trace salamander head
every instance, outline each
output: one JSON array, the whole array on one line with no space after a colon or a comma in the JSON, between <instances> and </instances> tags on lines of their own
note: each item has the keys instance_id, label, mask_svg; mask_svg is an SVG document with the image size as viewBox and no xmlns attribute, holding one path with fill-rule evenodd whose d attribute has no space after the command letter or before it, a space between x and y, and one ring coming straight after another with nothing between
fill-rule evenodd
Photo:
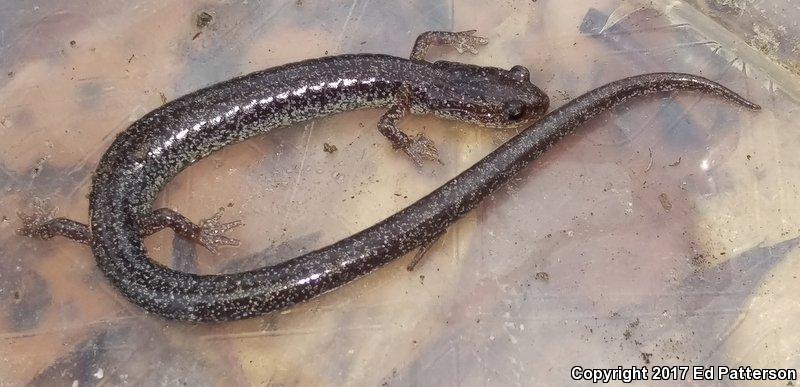
<instances>
[{"instance_id":1,"label":"salamander head","mask_svg":"<svg viewBox=\"0 0 800 387\"><path fill-rule=\"evenodd\" d=\"M530 82L530 73L527 68L517 65L508 70L492 67L484 67L455 62L439 61L432 64L441 70L442 77L434 81L433 86L427 91L424 99L427 104L427 109L435 115L443 118L474 123L482 126L500 128L515 127L531 123L542 117L549 107L549 99L543 91Z\"/></svg>"}]
</instances>

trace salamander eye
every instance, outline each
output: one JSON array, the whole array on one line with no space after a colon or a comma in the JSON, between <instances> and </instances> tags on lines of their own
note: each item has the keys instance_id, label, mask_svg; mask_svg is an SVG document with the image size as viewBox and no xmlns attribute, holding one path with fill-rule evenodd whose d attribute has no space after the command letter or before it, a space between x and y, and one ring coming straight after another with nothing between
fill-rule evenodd
<instances>
[{"instance_id":1,"label":"salamander eye","mask_svg":"<svg viewBox=\"0 0 800 387\"><path fill-rule=\"evenodd\" d=\"M512 100L505 103L503 108L506 116L509 121L517 121L521 119L525 116L526 110L526 106L523 101L517 100Z\"/></svg>"},{"instance_id":2,"label":"salamander eye","mask_svg":"<svg viewBox=\"0 0 800 387\"><path fill-rule=\"evenodd\" d=\"M520 81L529 82L530 80L530 74L529 70L525 67L520 65L514 65L509 71L514 78Z\"/></svg>"}]
</instances>

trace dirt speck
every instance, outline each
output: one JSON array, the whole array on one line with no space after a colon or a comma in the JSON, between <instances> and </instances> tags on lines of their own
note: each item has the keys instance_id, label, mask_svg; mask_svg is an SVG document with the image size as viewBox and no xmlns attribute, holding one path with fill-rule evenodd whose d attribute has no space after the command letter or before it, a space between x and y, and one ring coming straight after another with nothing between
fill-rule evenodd
<instances>
[{"instance_id":1,"label":"dirt speck","mask_svg":"<svg viewBox=\"0 0 800 387\"><path fill-rule=\"evenodd\" d=\"M195 22L196 26L201 29L207 27L213 20L213 16L209 13L206 11L201 11L196 15Z\"/></svg>"},{"instance_id":2,"label":"dirt speck","mask_svg":"<svg viewBox=\"0 0 800 387\"><path fill-rule=\"evenodd\" d=\"M653 354L651 353L649 353L641 352L641 356L645 364L650 364L651 362L651 360L650 360Z\"/></svg>"},{"instance_id":3,"label":"dirt speck","mask_svg":"<svg viewBox=\"0 0 800 387\"><path fill-rule=\"evenodd\" d=\"M691 265L697 267L703 267L708 265L708 260L705 255L701 254L697 254L693 256L692 256L690 260Z\"/></svg>"},{"instance_id":4,"label":"dirt speck","mask_svg":"<svg viewBox=\"0 0 800 387\"><path fill-rule=\"evenodd\" d=\"M41 157L37 162L33 169L31 171L30 176L31 178L35 178L41 173L45 166L49 158L50 157Z\"/></svg>"},{"instance_id":5,"label":"dirt speck","mask_svg":"<svg viewBox=\"0 0 800 387\"><path fill-rule=\"evenodd\" d=\"M326 143L323 144L323 148L324 152L332 154L333 153L337 151L338 149L335 145L331 144L330 144L326 142Z\"/></svg>"},{"instance_id":6,"label":"dirt speck","mask_svg":"<svg viewBox=\"0 0 800 387\"><path fill-rule=\"evenodd\" d=\"M548 282L549 280L549 274L546 272L542 271L535 274L535 279L544 282Z\"/></svg>"},{"instance_id":7,"label":"dirt speck","mask_svg":"<svg viewBox=\"0 0 800 387\"><path fill-rule=\"evenodd\" d=\"M396 368L392 368L392 374L389 376L384 378L381 384L381 386L388 387L392 381L394 379L398 376L398 372ZM416 344L416 340L415 339L414 344Z\"/></svg>"},{"instance_id":8,"label":"dirt speck","mask_svg":"<svg viewBox=\"0 0 800 387\"><path fill-rule=\"evenodd\" d=\"M658 197L662 207L665 211L669 212L672 208L672 204L667 194L665 193L661 193Z\"/></svg>"}]
</instances>

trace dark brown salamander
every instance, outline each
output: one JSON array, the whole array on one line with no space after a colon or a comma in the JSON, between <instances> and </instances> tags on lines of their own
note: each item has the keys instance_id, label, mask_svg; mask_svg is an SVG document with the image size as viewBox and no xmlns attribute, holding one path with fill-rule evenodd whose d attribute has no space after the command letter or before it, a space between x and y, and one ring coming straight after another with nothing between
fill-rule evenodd
<instances>
[{"instance_id":1,"label":"dark brown salamander","mask_svg":"<svg viewBox=\"0 0 800 387\"><path fill-rule=\"evenodd\" d=\"M760 108L724 87L698 76L671 73L651 74L624 79L599 88L573 100L532 125L467 170L412 205L369 228L333 244L276 265L233 274L199 275L172 270L148 259L142 237L168 226L208 247L235 242L221 234L238 223L219 224L219 214L197 226L170 209L151 210L151 204L162 187L186 166L222 147L282 125L354 108L389 106L389 111L381 120L381 131L414 159L417 149L432 149L426 139L411 140L392 125L405 110L497 126L532 120L546 110L547 98L529 82L527 70L517 65L509 71L447 62L426 63L413 53L412 60L365 54L316 59L283 66L227 81L182 97L144 116L119 135L101 160L93 181L90 206L91 227L63 218L53 219L48 210L26 217L21 233L46 239L59 234L90 244L100 268L120 291L137 305L167 318L191 321L238 320L278 310L327 292L368 273L414 249L430 246L448 227L509 178L577 126L597 114L632 97L670 90L695 90L715 94L752 109ZM434 32L421 35L413 52L420 53L430 41L452 44L470 34Z\"/></svg>"}]
</instances>

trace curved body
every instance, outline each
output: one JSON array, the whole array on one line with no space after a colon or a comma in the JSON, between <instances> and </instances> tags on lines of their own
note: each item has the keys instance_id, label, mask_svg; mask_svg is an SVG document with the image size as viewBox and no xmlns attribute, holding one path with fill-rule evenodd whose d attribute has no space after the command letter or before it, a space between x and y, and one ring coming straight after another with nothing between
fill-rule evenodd
<instances>
[{"instance_id":1,"label":"curved body","mask_svg":"<svg viewBox=\"0 0 800 387\"><path fill-rule=\"evenodd\" d=\"M252 83L260 79L244 77L186 96L143 118L118 137L102 159L94 180L91 197L91 215L92 249L103 272L133 302L150 311L169 318L193 321L235 320L267 313L309 299L362 276L437 237L452 223L474 207L491 192L577 126L597 114L632 97L670 90L696 90L717 95L751 108L758 108L726 88L700 77L683 74L662 73L645 75L621 80L594 90L557 109L504 144L476 164L420 200L372 227L331 245L279 264L241 273L218 275L198 275L176 271L155 263L147 257L137 221L149 210L153 198L168 180L192 162L223 146L280 125L353 106L352 97L341 97L335 106L294 108L289 97L275 106L272 117L255 118L264 114L257 105L246 107L254 99ZM377 86L372 104L377 104L390 93ZM234 94L239 111L226 104ZM236 113L242 114L238 124L232 124ZM225 117L229 111L236 111L232 117Z\"/></svg>"}]
</instances>

